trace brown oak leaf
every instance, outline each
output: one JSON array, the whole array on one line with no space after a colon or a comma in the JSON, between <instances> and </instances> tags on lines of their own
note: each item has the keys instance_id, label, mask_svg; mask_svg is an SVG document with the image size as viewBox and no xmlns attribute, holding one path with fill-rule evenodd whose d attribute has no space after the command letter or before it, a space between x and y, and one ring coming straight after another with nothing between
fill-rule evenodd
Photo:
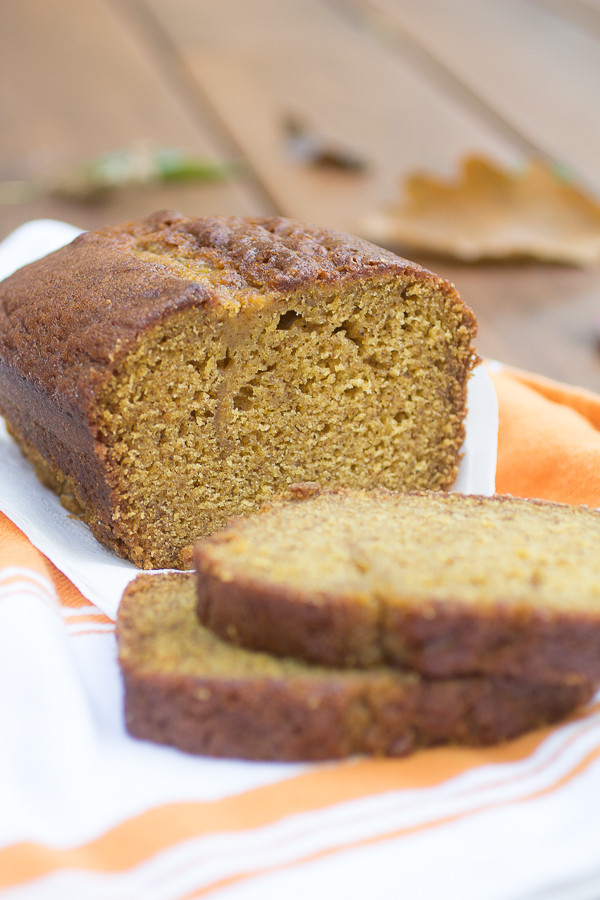
<instances>
[{"instance_id":1,"label":"brown oak leaf","mask_svg":"<svg viewBox=\"0 0 600 900\"><path fill-rule=\"evenodd\" d=\"M600 262L600 203L560 175L555 168L540 160L532 160L523 171L506 171L482 157L472 156L463 161L460 175L453 183L424 174L413 174L404 183L404 201L396 207L370 216L363 222L363 231L373 240L390 245L454 257L467 262L489 259L527 258L583 266Z\"/></svg>"}]
</instances>

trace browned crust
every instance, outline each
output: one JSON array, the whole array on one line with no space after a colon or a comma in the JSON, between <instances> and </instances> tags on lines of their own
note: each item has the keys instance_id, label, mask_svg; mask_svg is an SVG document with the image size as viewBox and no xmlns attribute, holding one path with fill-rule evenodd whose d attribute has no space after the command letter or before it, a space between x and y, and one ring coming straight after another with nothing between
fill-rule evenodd
<instances>
[{"instance_id":1,"label":"browned crust","mask_svg":"<svg viewBox=\"0 0 600 900\"><path fill-rule=\"evenodd\" d=\"M82 234L67 246L17 271L0 284L0 369L5 380L25 379L26 383L46 395L56 412L68 411L70 417L86 422L96 392L136 339L145 329L186 308L210 306L215 314L228 314L224 302L249 287L259 293L289 294L309 284L337 285L380 276L406 275L428 281L463 305L465 325L474 331L477 326L472 312L460 301L452 284L423 268L353 236L279 218L187 217L164 211L142 220ZM157 262L136 258L132 251L140 245L175 252L193 261L205 261L218 270L221 287L177 277L169 268Z\"/></svg>"},{"instance_id":2,"label":"browned crust","mask_svg":"<svg viewBox=\"0 0 600 900\"><path fill-rule=\"evenodd\" d=\"M198 571L198 615L201 622L221 637L240 646L336 667L368 667L386 664L417 671L429 677L450 677L481 673L500 676L550 681L581 678L600 679L600 632L598 616L575 613L571 615L547 615L542 611L527 616L504 607L501 602L481 613L448 601L427 601L427 616L417 610L381 607L378 603L356 605L353 597L327 594L311 597L249 580L225 581L203 564L201 549L195 552L195 564Z\"/></svg>"},{"instance_id":3,"label":"browned crust","mask_svg":"<svg viewBox=\"0 0 600 900\"><path fill-rule=\"evenodd\" d=\"M460 300L452 285L426 270L358 238L281 218L189 217L162 211L143 220L83 234L69 245L16 272L0 284L0 410L24 451L50 486L75 496L85 519L100 540L139 565L159 565L147 548L129 546L127 535L119 532L116 475L107 469L107 453L96 420L96 400L101 390L126 354L146 331L189 308L203 309L208 316L236 315L240 310L239 294L246 291L282 297L309 284L340 285L367 278L403 275L429 283L455 300L470 334L476 331L474 315ZM159 254L173 251L188 260L204 261L220 274L218 281L187 281L161 262L137 258L131 250L146 246ZM467 385L463 386L459 414L463 413ZM177 566L182 560L173 558L160 563Z\"/></svg>"},{"instance_id":4,"label":"browned crust","mask_svg":"<svg viewBox=\"0 0 600 900\"><path fill-rule=\"evenodd\" d=\"M354 755L404 756L418 749L444 744L482 746L509 740L526 732L561 720L591 698L592 691L582 685L550 685L508 680L471 679L422 683L412 690L402 685L384 690L374 679L370 688L347 689L334 680L323 684L317 701L314 686L301 683L217 681L213 679L183 680L170 676L141 674L129 668L124 670L126 728L133 737L171 746L189 753L218 757L270 761L312 761L343 758ZM210 691L210 703L198 698L204 689Z\"/></svg>"},{"instance_id":5,"label":"browned crust","mask_svg":"<svg viewBox=\"0 0 600 900\"><path fill-rule=\"evenodd\" d=\"M84 522L98 541L121 557L142 563L143 555L120 535L112 517L112 510L118 504L104 471L100 470L100 460L93 454L74 453L70 445L53 437L48 438L42 429L38 433L38 439L34 444L26 440L9 422L8 431L19 446L24 457L31 463L40 482L58 495L62 506L70 513ZM73 475L65 475L64 469L71 471ZM180 568L191 568L183 564Z\"/></svg>"},{"instance_id":6,"label":"browned crust","mask_svg":"<svg viewBox=\"0 0 600 900\"><path fill-rule=\"evenodd\" d=\"M416 604L408 595L402 605L388 605L383 598L360 598L359 603L351 594L307 593L300 585L294 589L245 576L223 576L210 551L211 543L226 541L239 525L236 520L222 532L196 544L193 555L197 573L197 613L200 621L221 637L240 646L335 667L371 667L385 664L415 671L433 679L480 674L548 682L600 679L600 610L595 614L576 610L569 614L542 608L528 610L504 604L501 596L481 610L450 600L430 600ZM496 496L492 498L470 496L470 503L514 503L516 498ZM570 516L593 512L583 508L564 507ZM543 501L524 501L532 506L561 506ZM453 502L457 495L449 495L448 502ZM372 491L384 496L387 491Z\"/></svg>"},{"instance_id":7,"label":"browned crust","mask_svg":"<svg viewBox=\"0 0 600 900\"><path fill-rule=\"evenodd\" d=\"M180 257L206 260L221 272L228 289L233 292L250 287L263 292L288 293L315 283L334 284L372 278L379 275L411 275L417 280L430 279L445 292L456 296L455 288L445 280L415 263L353 235L281 217L242 217L228 216L187 217L171 211L157 212L141 221L103 229L94 233L90 240L126 249L134 243L139 246L140 240L149 247L168 252L175 251Z\"/></svg>"},{"instance_id":8,"label":"browned crust","mask_svg":"<svg viewBox=\"0 0 600 900\"><path fill-rule=\"evenodd\" d=\"M300 586L296 591L245 577L237 577L233 580L223 579L200 543L195 545L194 554L197 582L197 615L202 624L224 639L239 646L335 667L353 667L366 668L383 664L385 659L380 640L378 602L357 604L353 597L322 592L317 596L307 595Z\"/></svg>"},{"instance_id":9,"label":"browned crust","mask_svg":"<svg viewBox=\"0 0 600 900\"><path fill-rule=\"evenodd\" d=\"M177 311L191 305L204 306L210 301L210 294L203 285L173 277L161 266L143 261L110 246L96 245L91 233L82 235L69 245L18 271L0 284L0 371L3 381L15 392L21 389L30 393L29 403L33 405L35 396L38 414L64 418L66 424L88 425L89 413L98 390L139 335L149 327Z\"/></svg>"},{"instance_id":10,"label":"browned crust","mask_svg":"<svg viewBox=\"0 0 600 900\"><path fill-rule=\"evenodd\" d=\"M117 631L125 688L125 711L127 727L132 736L177 747L191 753L258 760L315 760L340 758L359 753L402 756L418 748L445 743L480 745L502 741L544 724L557 721L590 698L591 688L583 683L551 685L507 679L472 678L431 681L389 669L355 672L298 665L292 675L282 667L280 675L244 675L243 662L250 652L239 649L240 667L228 677L210 677L211 659L206 659L206 671L184 672L171 664L167 672L140 662L136 650L152 638L146 623L139 625L141 604L148 613L161 590L168 590L169 603L188 603L193 620L193 583L189 575L140 576L125 592L119 613ZM160 616L156 617L154 627L161 628ZM203 628L196 621L199 636Z\"/></svg>"}]
</instances>

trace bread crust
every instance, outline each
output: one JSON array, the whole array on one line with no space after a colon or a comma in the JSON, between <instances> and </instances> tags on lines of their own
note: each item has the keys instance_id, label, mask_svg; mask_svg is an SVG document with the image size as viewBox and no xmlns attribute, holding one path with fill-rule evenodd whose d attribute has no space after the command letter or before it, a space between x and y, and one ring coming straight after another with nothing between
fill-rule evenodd
<instances>
[{"instance_id":1,"label":"bread crust","mask_svg":"<svg viewBox=\"0 0 600 900\"><path fill-rule=\"evenodd\" d=\"M238 537L245 541L247 555L260 543L260 514L253 524L245 520L233 521L226 530L195 545L194 553L197 577L197 613L201 622L223 638L244 647L331 666L368 668L385 664L415 671L434 679L482 674L540 681L576 681L582 678L600 680L600 594L595 604L576 604L570 611L550 608L533 584L523 583L520 602L502 595L501 591L483 604L463 602L450 574L442 594L412 594L399 584L359 589L349 570L348 587L333 591L271 576L266 563L264 578L258 577L252 567L236 562ZM594 528L600 539L600 511L508 497L466 497L452 493L444 496L409 492L403 496L375 489L370 496L401 511L411 498L422 506L422 512L435 517L437 508L490 511L505 509L518 517L520 510L558 513L566 521ZM324 491L302 500L295 499L271 506L273 512L287 508L290 528L297 505L344 496L352 498L353 491ZM465 531L448 538L451 551L461 553L475 532ZM574 584L588 574L600 585L600 558L595 565L595 574L577 571L575 554L572 558ZM409 547L399 544L395 551L400 556L410 553ZM554 552L551 529L548 536L549 551ZM278 527L286 532L286 520L282 517ZM224 560L219 548L225 548L230 560ZM524 549L515 545L515 559ZM308 557L310 533L305 536ZM270 513L267 507L262 514L267 520ZM360 556L360 539L355 550ZM372 536L365 524L365 536Z\"/></svg>"},{"instance_id":2,"label":"bread crust","mask_svg":"<svg viewBox=\"0 0 600 900\"><path fill-rule=\"evenodd\" d=\"M51 406L53 426L57 411L68 415L75 426L87 425L98 389L142 332L188 307L209 307L214 314L226 316L237 313L247 302L256 305L312 284L346 284L377 276L409 275L417 280L428 279L445 293L459 300L453 285L420 266L359 238L277 217L186 217L174 212L159 212L143 220L80 234L72 243L17 271L0 285L0 383L17 392L22 390L28 402ZM176 251L184 260L179 268L171 266L169 253ZM464 305L465 324L475 329L474 314ZM195 264L206 264L201 280L193 278ZM185 271L185 261L191 264L185 278L175 273Z\"/></svg>"},{"instance_id":3,"label":"bread crust","mask_svg":"<svg viewBox=\"0 0 600 900\"><path fill-rule=\"evenodd\" d=\"M69 245L18 271L0 284L0 408L11 433L44 482L59 493L70 510L79 512L98 539L140 566L149 567L185 566L191 541L202 529L165 549L145 544L140 534L132 535L129 487L110 451L114 437L101 408L128 358L133 358L144 341L159 341L169 328L186 330L193 314L195 331L188 340L196 342L206 324L207 342L224 322L233 345L260 320L289 305L291 296L312 286L334 290L362 285L366 280L402 277L427 285L448 299L459 317L464 338L476 333L475 319L449 283L419 266L357 238L280 218L190 217L163 211L145 219L80 235ZM458 451L462 437L468 373L475 361L475 353L459 364L447 358L448 379L455 379L447 402L459 422L453 438ZM217 414L216 430L226 456L233 443ZM162 500L156 499L157 517L164 515ZM444 475L449 485L456 469Z\"/></svg>"},{"instance_id":4,"label":"bread crust","mask_svg":"<svg viewBox=\"0 0 600 900\"><path fill-rule=\"evenodd\" d=\"M592 687L585 683L549 685L511 679L471 678L428 681L412 673L383 668L360 672L311 666L233 647L220 641L199 624L194 613L195 591L192 575L174 573L156 576L141 575L126 589L119 611L117 627L119 659L124 678L126 725L133 736L209 756L282 761L335 759L361 753L399 757L419 748L444 743L482 745L502 741L544 724L556 721L589 699Z\"/></svg>"}]
</instances>

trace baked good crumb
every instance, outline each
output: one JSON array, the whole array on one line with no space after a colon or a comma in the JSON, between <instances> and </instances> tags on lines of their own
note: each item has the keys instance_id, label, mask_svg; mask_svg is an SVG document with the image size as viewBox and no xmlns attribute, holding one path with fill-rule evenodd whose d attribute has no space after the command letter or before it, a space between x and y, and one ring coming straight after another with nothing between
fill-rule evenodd
<instances>
[{"instance_id":1,"label":"baked good crumb","mask_svg":"<svg viewBox=\"0 0 600 900\"><path fill-rule=\"evenodd\" d=\"M516 680L481 677L429 680L414 674L384 667L366 671L326 668L246 650L226 643L200 625L195 614L195 588L193 575L186 573L140 575L125 591L118 614L117 637L125 690L125 713L127 728L134 737L169 745L190 753L255 760L306 761L343 758L355 754L403 756L418 748L446 743L481 745L507 740L533 728L559 720L589 699L592 687L583 683L548 685Z\"/></svg>"},{"instance_id":2,"label":"baked good crumb","mask_svg":"<svg viewBox=\"0 0 600 900\"><path fill-rule=\"evenodd\" d=\"M199 620L223 637L248 647L335 666L367 667L388 664L416 670L432 678L482 673L535 680L600 678L600 510L508 497L478 497L454 493L324 490L303 498L297 494L266 507L258 515L233 521L228 528L195 546Z\"/></svg>"},{"instance_id":3,"label":"baked good crumb","mask_svg":"<svg viewBox=\"0 0 600 900\"><path fill-rule=\"evenodd\" d=\"M145 219L81 235L72 244L16 272L0 285L0 407L10 430L44 482L57 492L68 509L82 517L99 540L143 568L187 566L192 541L224 526L232 516L251 513L291 483L318 481L327 486L447 489L455 480L463 438L467 380L476 358L472 345L476 320L448 282L410 262L352 236L278 218L191 217L163 211Z\"/></svg>"}]
</instances>

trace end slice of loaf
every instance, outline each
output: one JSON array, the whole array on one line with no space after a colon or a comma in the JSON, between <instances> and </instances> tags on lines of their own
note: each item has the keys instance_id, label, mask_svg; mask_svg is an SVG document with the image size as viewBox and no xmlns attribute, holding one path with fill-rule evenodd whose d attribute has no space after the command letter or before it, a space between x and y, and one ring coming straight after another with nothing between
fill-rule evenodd
<instances>
[{"instance_id":1,"label":"end slice of loaf","mask_svg":"<svg viewBox=\"0 0 600 900\"><path fill-rule=\"evenodd\" d=\"M147 219L80 235L72 244L24 268L0 284L0 407L10 430L43 479L86 521L98 539L143 568L188 567L192 541L224 526L232 516L251 513L294 481L317 480L328 486L446 489L455 480L463 438L467 380L476 358L471 343L476 330L475 319L450 283L410 262L352 236L278 218L192 217L162 212Z\"/></svg>"},{"instance_id":2,"label":"end slice of loaf","mask_svg":"<svg viewBox=\"0 0 600 900\"><path fill-rule=\"evenodd\" d=\"M238 521L195 546L199 619L223 637L240 645L329 665L366 667L387 664L416 670L432 678L483 673L536 680L600 678L600 511L505 497L492 498L423 492L401 494L383 491L317 491L301 499L282 500L253 517Z\"/></svg>"},{"instance_id":3,"label":"end slice of loaf","mask_svg":"<svg viewBox=\"0 0 600 900\"><path fill-rule=\"evenodd\" d=\"M339 670L309 665L231 646L200 625L195 614L195 589L193 576L182 573L139 576L125 591L119 611L117 630L120 663L124 679L127 729L133 736L204 755L262 760L314 760L339 758L355 754L404 755L417 748L449 742L476 745L495 743L563 717L589 698L591 689L582 683L553 685L481 677L432 681L385 667L368 671Z\"/></svg>"}]
</instances>

